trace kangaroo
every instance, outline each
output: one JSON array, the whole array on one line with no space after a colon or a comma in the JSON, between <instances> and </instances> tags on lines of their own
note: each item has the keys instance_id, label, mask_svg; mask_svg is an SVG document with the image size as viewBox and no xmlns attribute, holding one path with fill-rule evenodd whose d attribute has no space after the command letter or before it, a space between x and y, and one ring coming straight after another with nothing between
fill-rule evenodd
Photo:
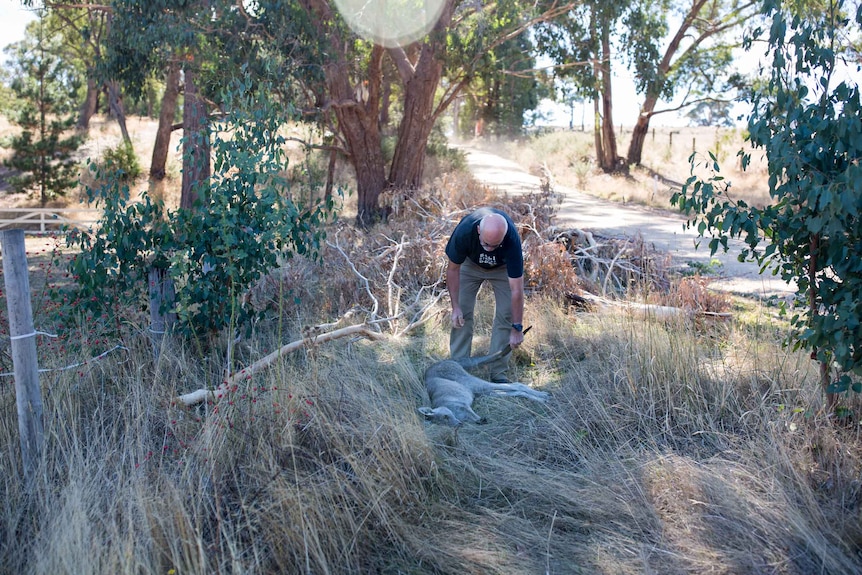
<instances>
[{"instance_id":1,"label":"kangaroo","mask_svg":"<svg viewBox=\"0 0 862 575\"><path fill-rule=\"evenodd\" d=\"M478 423L486 423L486 418L480 416L473 411L471 405L476 397L486 395L501 395L527 398L534 401L543 402L549 397L548 393L535 390L521 383L493 383L474 376L468 373L465 368L477 367L499 358L509 352L509 347L493 354L480 357L444 360L434 363L426 369L424 377L432 407L421 406L417 410L432 422L456 426L465 422Z\"/></svg>"}]
</instances>

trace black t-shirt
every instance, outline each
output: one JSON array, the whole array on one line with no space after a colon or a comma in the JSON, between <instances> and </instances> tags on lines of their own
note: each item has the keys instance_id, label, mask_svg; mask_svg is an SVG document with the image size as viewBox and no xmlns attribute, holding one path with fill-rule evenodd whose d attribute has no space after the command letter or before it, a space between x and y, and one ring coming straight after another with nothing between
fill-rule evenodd
<instances>
[{"instance_id":1,"label":"black t-shirt","mask_svg":"<svg viewBox=\"0 0 862 575\"><path fill-rule=\"evenodd\" d=\"M446 246L446 255L454 263L460 265L468 258L473 262L483 268L491 269L506 265L508 278L520 278L523 274L523 257L521 241L511 217L499 210L487 207L478 209L463 218L456 227ZM479 222L486 214L495 213L502 215L507 220L508 228L501 245L493 251L487 251L481 246L478 229Z\"/></svg>"}]
</instances>

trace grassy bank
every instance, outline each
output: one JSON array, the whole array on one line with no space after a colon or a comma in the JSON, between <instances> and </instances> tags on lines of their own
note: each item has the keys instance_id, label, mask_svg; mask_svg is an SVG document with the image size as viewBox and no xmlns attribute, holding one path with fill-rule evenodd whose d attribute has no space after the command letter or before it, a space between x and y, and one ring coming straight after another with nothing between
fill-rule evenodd
<instances>
[{"instance_id":1,"label":"grassy bank","mask_svg":"<svg viewBox=\"0 0 862 575\"><path fill-rule=\"evenodd\" d=\"M601 308L572 306L578 292L591 287L575 275L564 248L541 239L551 220L547 198L510 199L507 208L526 231L528 296L524 323L533 327L514 362L512 376L552 395L547 404L502 398L481 398L473 407L489 424L448 428L425 423L416 408L427 404L422 370L448 352L447 297L439 298L444 242L465 205L498 201L491 191L462 176L447 174L430 191L394 199L391 221L367 233L334 223L322 265L295 259L254 288L245 301L268 312L247 338L173 339L154 355L143 308L122 310L111 321L85 314L71 301L44 297L43 285L63 290L69 282L50 247L32 254L31 274L50 275L33 281L37 329L59 333L59 339L37 338L45 412L45 449L30 487L23 480L12 378L0 378L0 572L24 574L153 573L463 574L818 573L862 573L860 400L847 396L838 414L824 412L818 373L807 355L781 346L788 327L770 306L711 294L709 304L730 312L730 318L696 314L706 295L702 284L661 277L649 285L627 285L629 298L687 308L671 322L627 314L624 299ZM235 373L288 342L298 341L313 326L349 315L349 321L378 320L382 340L341 339L302 348L241 381L221 400L184 408L178 395L221 383L226 365ZM491 294L482 293L475 352L487 349ZM413 304L428 305L427 321L405 333ZM11 367L8 340L0 345L3 372Z\"/></svg>"},{"instance_id":2,"label":"grassy bank","mask_svg":"<svg viewBox=\"0 0 862 575\"><path fill-rule=\"evenodd\" d=\"M786 327L770 308L740 300L732 304L730 320L684 316L669 323L627 314L622 307L579 310L548 288L527 298L526 323L533 326L523 351L515 357L513 376L553 395L545 406L518 399L481 399L474 406L490 423L453 429L425 423L415 409L427 402L422 377L425 366L448 353L446 298L433 305L429 321L406 335L385 328L383 341L339 340L300 350L242 381L222 400L186 408L176 401L178 394L218 385L225 365L226 341L174 341L154 357L145 325L131 313L114 332L98 318L79 315L64 326L61 341L39 339L44 402L47 446L30 488L22 478L13 384L7 376L0 382L0 482L0 573L704 573L854 573L861 569L859 400L849 397L839 418L824 415L814 367L807 356L780 346ZM233 348L233 371L250 364L284 343L300 339L308 326L340 316L349 305L369 306L369 297L344 257L331 251L324 266L291 267L253 296L277 304L269 316ZM395 229L360 237L343 228L338 241L385 308L386 264L373 273L363 266L380 263L391 237L404 237ZM394 280L404 286L410 277L434 278L446 227L436 224L407 243ZM486 349L492 302L481 304L476 352ZM90 359L119 343L124 347L98 360ZM403 214L402 226L415 227L416 215Z\"/></svg>"},{"instance_id":3,"label":"grassy bank","mask_svg":"<svg viewBox=\"0 0 862 575\"><path fill-rule=\"evenodd\" d=\"M859 401L848 402L844 420L823 417L815 370L808 359L779 345L784 329L770 309L739 301L732 320L682 319L668 323L636 318L619 310L577 311L552 298L533 296L525 314L533 329L513 368L518 379L553 394L547 406L516 399L481 399L475 407L490 423L456 429L426 424L415 409L426 402L422 380L423 367L447 353L446 309L415 333L374 342L338 340L292 354L243 382L222 401L189 408L178 406L176 395L219 381L224 349L216 345L207 353L176 341L155 359L145 333L127 335L124 349L74 368L43 375L47 447L31 490L22 485L13 389L8 377L2 383L0 561L4 572L27 573L726 573L855 573L861 569ZM247 365L282 343L300 338L305 326L320 319L315 305L287 310L237 347L237 364ZM80 363L113 342L96 340L85 325L68 338L90 342L73 353L54 347L40 359L46 367Z\"/></svg>"}]
</instances>

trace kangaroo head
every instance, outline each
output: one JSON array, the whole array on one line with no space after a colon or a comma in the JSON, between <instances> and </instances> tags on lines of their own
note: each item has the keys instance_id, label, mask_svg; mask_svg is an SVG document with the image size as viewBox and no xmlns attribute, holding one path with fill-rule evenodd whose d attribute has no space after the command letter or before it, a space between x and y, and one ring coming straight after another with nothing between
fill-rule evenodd
<instances>
[{"instance_id":1,"label":"kangaroo head","mask_svg":"<svg viewBox=\"0 0 862 575\"><path fill-rule=\"evenodd\" d=\"M423 406L418 408L419 413L425 416L425 418L435 423L456 426L461 423L455 416L449 408L445 407L430 408L430 407Z\"/></svg>"},{"instance_id":2,"label":"kangaroo head","mask_svg":"<svg viewBox=\"0 0 862 575\"><path fill-rule=\"evenodd\" d=\"M443 424L453 426L457 426L467 422L477 424L483 424L487 423L487 419L479 416L469 407L455 406L449 407L443 406L432 408L423 406L418 408L418 411L425 416L428 420L438 424Z\"/></svg>"}]
</instances>

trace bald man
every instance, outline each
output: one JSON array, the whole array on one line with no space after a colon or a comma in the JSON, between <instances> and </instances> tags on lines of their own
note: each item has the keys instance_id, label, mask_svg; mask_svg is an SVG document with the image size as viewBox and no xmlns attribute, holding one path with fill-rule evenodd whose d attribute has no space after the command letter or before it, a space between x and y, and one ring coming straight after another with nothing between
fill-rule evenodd
<instances>
[{"instance_id":1,"label":"bald man","mask_svg":"<svg viewBox=\"0 0 862 575\"><path fill-rule=\"evenodd\" d=\"M447 284L452 306L450 341L450 356L454 359L471 356L474 321L474 312L478 291L485 281L492 287L495 297L495 312L489 354L502 350L508 344L515 350L523 341L524 267L521 241L511 217L495 208L483 207L464 217L455 228L445 250L449 260L446 274ZM489 365L490 377L493 382L501 383L508 382L509 353Z\"/></svg>"}]
</instances>

